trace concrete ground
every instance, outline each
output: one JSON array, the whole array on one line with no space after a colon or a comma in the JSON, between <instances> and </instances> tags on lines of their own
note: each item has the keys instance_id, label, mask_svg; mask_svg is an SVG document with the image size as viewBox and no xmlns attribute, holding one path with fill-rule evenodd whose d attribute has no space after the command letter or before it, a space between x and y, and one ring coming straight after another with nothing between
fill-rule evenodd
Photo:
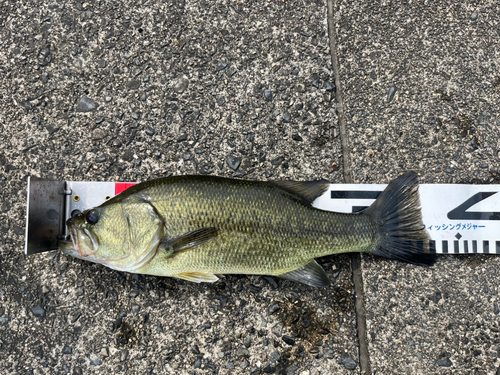
<instances>
[{"instance_id":1,"label":"concrete ground","mask_svg":"<svg viewBox=\"0 0 500 375\"><path fill-rule=\"evenodd\" d=\"M27 257L23 254L27 175L63 180L138 181L175 174L208 174L254 179L328 180L343 183L344 167L358 183L385 183L405 170L416 170L424 183L499 183L500 111L500 9L497 1L334 2L334 18L327 18L327 1L210 1L54 2L0 2L0 373L25 374L83 373L278 374L496 374L500 366L499 285L500 260L494 256L444 256L431 268L425 269L369 256L362 256L363 299L367 332L358 343L350 254L320 260L333 284L320 290L283 280L253 276L228 276L217 283L200 285L171 279L124 274L54 252ZM336 98L343 98L350 162L343 159ZM335 25L337 49L330 49L328 23ZM339 72L341 87L335 87L335 72ZM339 66L332 66L332 55L338 56ZM369 355L359 354L364 345Z\"/></svg>"}]
</instances>

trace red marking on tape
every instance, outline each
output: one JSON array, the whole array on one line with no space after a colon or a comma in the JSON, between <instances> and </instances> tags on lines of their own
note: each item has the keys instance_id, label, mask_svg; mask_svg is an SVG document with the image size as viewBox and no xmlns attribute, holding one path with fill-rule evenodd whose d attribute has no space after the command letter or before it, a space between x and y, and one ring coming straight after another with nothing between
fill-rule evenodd
<instances>
[{"instance_id":1,"label":"red marking on tape","mask_svg":"<svg viewBox=\"0 0 500 375\"><path fill-rule=\"evenodd\" d=\"M119 195L118 194L135 185L137 185L134 183L115 183L115 195Z\"/></svg>"}]
</instances>

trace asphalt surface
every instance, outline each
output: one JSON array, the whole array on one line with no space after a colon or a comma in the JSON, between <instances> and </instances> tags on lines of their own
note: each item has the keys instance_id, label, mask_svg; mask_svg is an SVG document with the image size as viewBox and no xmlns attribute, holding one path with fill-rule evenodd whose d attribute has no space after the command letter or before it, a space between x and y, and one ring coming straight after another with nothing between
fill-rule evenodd
<instances>
[{"instance_id":1,"label":"asphalt surface","mask_svg":"<svg viewBox=\"0 0 500 375\"><path fill-rule=\"evenodd\" d=\"M500 52L491 46L500 43L499 23L500 9L496 1L468 2L454 3L433 2L396 6L388 2L377 4L363 2L353 6L343 3L337 8L339 57L349 136L352 145L353 175L357 183L388 181L398 173L410 169L419 172L421 183L499 183L500 167ZM498 307L500 258L494 257L442 256L434 267L424 269L363 256L363 272L368 348L372 374L498 374L500 361L499 311ZM393 86L397 91L390 102L388 97Z\"/></svg>"},{"instance_id":2,"label":"asphalt surface","mask_svg":"<svg viewBox=\"0 0 500 375\"><path fill-rule=\"evenodd\" d=\"M43 3L1 2L0 6L0 374L102 373L337 374L361 373L350 255L320 259L333 285L319 290L279 279L253 276L228 276L216 284L200 285L171 279L124 274L54 252L26 257L23 252L27 177L31 175L61 180L138 181L175 174L209 174L261 180L274 179L343 181L343 166L331 54L337 52L352 163L346 165L357 183L384 183L410 168L418 172L423 183L499 183L500 104L499 5L494 1L448 3L438 2L339 2L334 5L338 51L329 51L327 2L293 1L168 1ZM379 374L496 374L500 365L500 335L498 298L500 261L495 256L445 256L429 270L363 255L362 268L366 317L367 372Z\"/></svg>"}]
</instances>

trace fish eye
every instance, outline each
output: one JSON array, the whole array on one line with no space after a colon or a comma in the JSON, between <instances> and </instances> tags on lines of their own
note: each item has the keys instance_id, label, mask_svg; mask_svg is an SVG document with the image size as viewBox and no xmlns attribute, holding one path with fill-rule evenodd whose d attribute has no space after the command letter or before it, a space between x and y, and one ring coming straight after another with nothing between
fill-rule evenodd
<instances>
[{"instance_id":1,"label":"fish eye","mask_svg":"<svg viewBox=\"0 0 500 375\"><path fill-rule=\"evenodd\" d=\"M99 213L95 210L91 210L86 214L85 218L87 223L93 225L94 225L98 222L99 218Z\"/></svg>"}]
</instances>

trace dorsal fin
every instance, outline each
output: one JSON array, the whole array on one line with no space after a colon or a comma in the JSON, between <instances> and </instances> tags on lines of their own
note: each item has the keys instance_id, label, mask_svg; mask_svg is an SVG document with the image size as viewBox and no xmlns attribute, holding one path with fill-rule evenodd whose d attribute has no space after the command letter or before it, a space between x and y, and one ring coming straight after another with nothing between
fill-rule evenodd
<instances>
[{"instance_id":1,"label":"dorsal fin","mask_svg":"<svg viewBox=\"0 0 500 375\"><path fill-rule=\"evenodd\" d=\"M317 181L307 181L303 182L297 181L274 181L274 183L283 189L295 195L306 203L310 205L317 198L323 194L328 190L330 183L325 180L319 180Z\"/></svg>"}]
</instances>

